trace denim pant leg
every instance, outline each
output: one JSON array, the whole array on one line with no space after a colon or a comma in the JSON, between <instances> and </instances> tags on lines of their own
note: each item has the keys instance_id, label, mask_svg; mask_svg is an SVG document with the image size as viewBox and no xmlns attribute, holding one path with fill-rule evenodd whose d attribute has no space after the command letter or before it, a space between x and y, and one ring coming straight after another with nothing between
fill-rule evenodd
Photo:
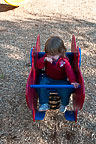
<instances>
[{"instance_id":1,"label":"denim pant leg","mask_svg":"<svg viewBox=\"0 0 96 144\"><path fill-rule=\"evenodd\" d=\"M74 91L74 89L70 88L57 88L58 95L61 97L61 103L65 106L67 106L69 103L69 101L71 93L75 92ZM65 81L62 80L58 82L63 85L67 85L70 84L69 81Z\"/></svg>"},{"instance_id":2,"label":"denim pant leg","mask_svg":"<svg viewBox=\"0 0 96 144\"><path fill-rule=\"evenodd\" d=\"M40 88L39 91L39 102L40 104L44 104L49 102L49 89L47 88ZM40 85L44 85L49 84L49 81L47 77L45 75L43 79L41 79L40 84Z\"/></svg>"}]
</instances>

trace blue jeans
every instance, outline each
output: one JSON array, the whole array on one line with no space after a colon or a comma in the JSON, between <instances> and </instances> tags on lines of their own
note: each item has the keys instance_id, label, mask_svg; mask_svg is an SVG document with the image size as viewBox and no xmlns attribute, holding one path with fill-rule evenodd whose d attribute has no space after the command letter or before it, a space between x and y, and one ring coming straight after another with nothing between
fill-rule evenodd
<instances>
[{"instance_id":1,"label":"blue jeans","mask_svg":"<svg viewBox=\"0 0 96 144\"><path fill-rule=\"evenodd\" d=\"M55 89L58 94L61 98L61 103L65 106L67 106L69 103L69 99L72 92L73 94L74 90L75 89L63 88L57 88ZM66 80L55 80L50 78L45 75L43 79L40 80L40 85L51 85L49 84L53 85L51 84L56 85L54 84L59 85L67 85L71 83L65 79ZM39 102L40 104L44 104L49 102L50 91L52 91L48 88L40 88L39 90L38 88L39 98Z\"/></svg>"}]
</instances>

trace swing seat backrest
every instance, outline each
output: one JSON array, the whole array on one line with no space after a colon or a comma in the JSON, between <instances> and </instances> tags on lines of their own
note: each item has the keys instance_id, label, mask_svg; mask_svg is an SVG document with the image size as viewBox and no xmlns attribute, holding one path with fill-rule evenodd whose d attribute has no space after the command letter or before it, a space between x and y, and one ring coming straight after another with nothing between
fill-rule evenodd
<instances>
[{"instance_id":1,"label":"swing seat backrest","mask_svg":"<svg viewBox=\"0 0 96 144\"><path fill-rule=\"evenodd\" d=\"M73 59L74 55L72 52L66 52L66 57L68 58L71 65L72 66ZM39 52L38 54L38 58L40 58L44 56L45 52Z\"/></svg>"}]
</instances>

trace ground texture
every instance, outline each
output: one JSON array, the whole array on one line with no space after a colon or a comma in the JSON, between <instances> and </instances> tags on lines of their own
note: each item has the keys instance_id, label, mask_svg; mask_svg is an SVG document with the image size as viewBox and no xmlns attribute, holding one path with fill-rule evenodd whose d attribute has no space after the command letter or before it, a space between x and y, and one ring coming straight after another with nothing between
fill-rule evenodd
<instances>
[{"instance_id":1,"label":"ground texture","mask_svg":"<svg viewBox=\"0 0 96 144\"><path fill-rule=\"evenodd\" d=\"M1 115L1 119L0 144L95 144L96 140L96 96L96 34L96 0L36 0L29 0L29 3L19 7L13 7L8 5L2 0L0 2L0 83ZM45 41L52 35L58 35L64 40L66 47L70 50L72 34L76 36L77 43L82 50L82 63L81 70L84 78L85 84L85 89L86 95L85 102L83 108L78 115L78 119L77 123L71 122L66 121L63 115L57 111L47 111L44 121L39 121L33 122L32 119L31 112L27 107L25 96L25 89L26 83L30 69L30 59L29 61L30 50L33 45L35 45L36 39L38 32L41 37L41 48L43 51Z\"/></svg>"}]
</instances>

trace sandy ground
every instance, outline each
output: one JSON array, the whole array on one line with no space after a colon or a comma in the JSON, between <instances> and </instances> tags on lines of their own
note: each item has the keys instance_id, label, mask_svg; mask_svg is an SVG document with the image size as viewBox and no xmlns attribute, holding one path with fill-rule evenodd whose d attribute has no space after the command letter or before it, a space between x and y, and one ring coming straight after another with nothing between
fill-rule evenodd
<instances>
[{"instance_id":1,"label":"sandy ground","mask_svg":"<svg viewBox=\"0 0 96 144\"><path fill-rule=\"evenodd\" d=\"M30 1L24 5L16 8L8 5L2 0L0 2L0 88L1 112L0 119L1 117L0 144L64 144L95 144L96 140L96 77L96 0L37 0L39 1L34 0ZM76 37L77 43L82 50L82 63L81 70L84 78L85 84L86 97L85 102L83 108L78 115L78 119L77 123L71 122L66 121L63 115L57 111L48 111L44 120L40 121L33 122L31 112L27 107L25 97L25 89L26 83L30 69L30 59L29 61L30 50L33 45L35 45L36 39L38 32L41 37L41 48L43 51L45 41L52 35L59 35L64 41L66 46L70 51L71 39L73 33Z\"/></svg>"}]
</instances>

